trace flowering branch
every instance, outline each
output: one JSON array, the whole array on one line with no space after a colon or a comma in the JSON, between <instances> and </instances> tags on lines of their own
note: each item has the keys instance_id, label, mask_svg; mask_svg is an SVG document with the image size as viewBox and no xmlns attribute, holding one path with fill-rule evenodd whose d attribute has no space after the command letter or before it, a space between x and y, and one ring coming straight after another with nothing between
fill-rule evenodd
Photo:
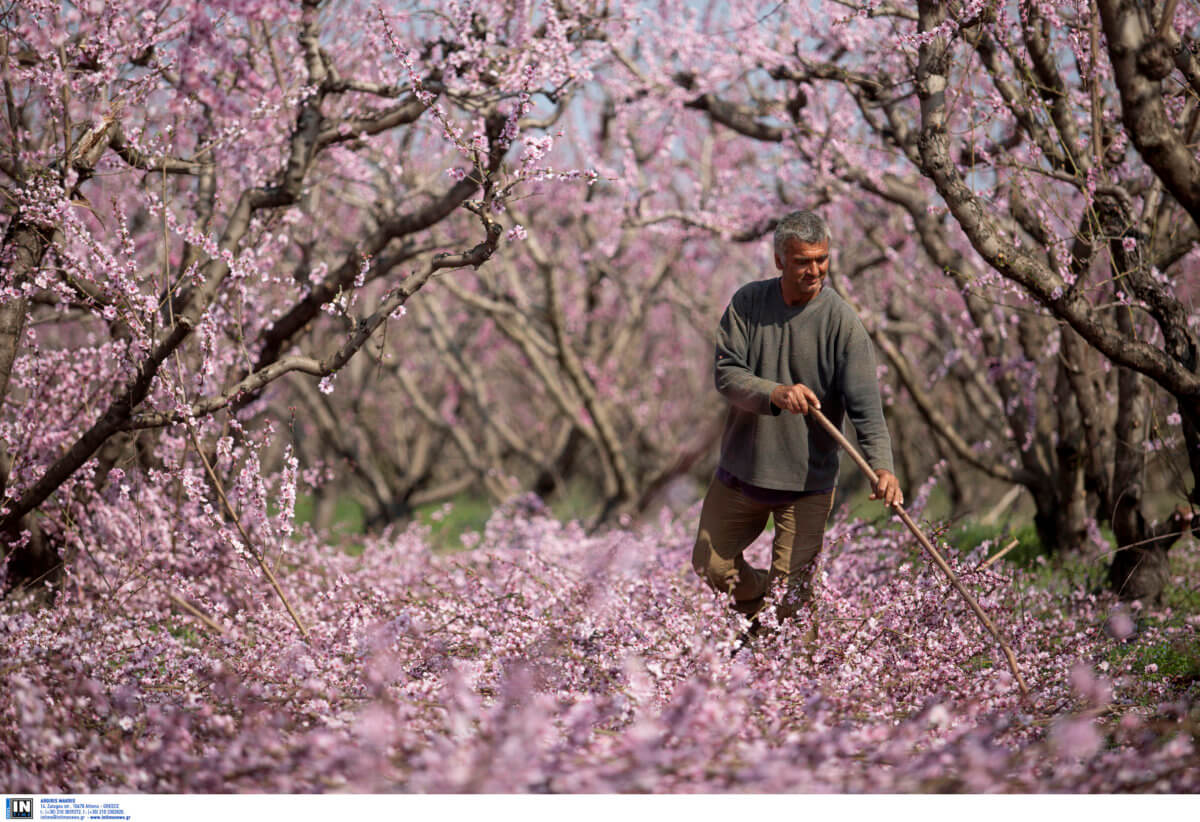
<instances>
[{"instance_id":1,"label":"flowering branch","mask_svg":"<svg viewBox=\"0 0 1200 822\"><path fill-rule=\"evenodd\" d=\"M288 373L297 371L321 378L330 376L342 368L366 343L375 331L433 276L439 271L470 266L477 268L489 259L497 247L504 228L489 217L485 208L468 204L467 208L478 213L486 233L485 239L467 251L457 254L444 253L434 257L424 271L407 278L389 294L371 315L356 320L354 330L338 349L322 359L300 356L286 356L249 374L225 392L193 403L186 412L153 412L131 415L117 426L117 430L131 430L157 427L184 422L190 417L209 415L235 402L243 402L270 383Z\"/></svg>"}]
</instances>

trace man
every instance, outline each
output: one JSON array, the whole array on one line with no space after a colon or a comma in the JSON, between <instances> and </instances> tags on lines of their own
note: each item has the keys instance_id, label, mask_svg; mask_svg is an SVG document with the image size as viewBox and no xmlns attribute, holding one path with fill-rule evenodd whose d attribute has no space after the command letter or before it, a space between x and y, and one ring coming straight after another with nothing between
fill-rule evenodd
<instances>
[{"instance_id":1,"label":"man","mask_svg":"<svg viewBox=\"0 0 1200 822\"><path fill-rule=\"evenodd\" d=\"M719 467L703 503L692 563L697 573L718 591L732 594L735 609L752 618L762 609L768 591L782 590L777 616L784 620L811 598L811 578L833 502L839 467L839 447L824 429L804 418L811 408L820 409L838 428L849 415L866 458L880 479L871 496L891 505L904 501L893 469L890 439L882 413L873 348L863 325L850 307L825 282L830 263L831 235L825 220L810 212L792 212L779 222L774 235L774 259L781 276L744 285L735 293L720 322L716 341L715 387L731 404L723 433ZM775 522L770 571L751 567L743 558L744 549L762 533L770 514Z\"/></svg>"}]
</instances>

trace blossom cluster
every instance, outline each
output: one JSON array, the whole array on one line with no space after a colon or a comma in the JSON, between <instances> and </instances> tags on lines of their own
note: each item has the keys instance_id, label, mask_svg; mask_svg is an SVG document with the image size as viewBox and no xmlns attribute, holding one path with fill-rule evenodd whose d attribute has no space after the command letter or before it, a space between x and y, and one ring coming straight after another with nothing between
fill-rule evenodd
<instances>
[{"instance_id":1,"label":"blossom cluster","mask_svg":"<svg viewBox=\"0 0 1200 822\"><path fill-rule=\"evenodd\" d=\"M173 544L152 487L144 487L144 520L111 528L84 546L55 608L31 612L10 597L0 620L6 687L0 700L0 776L11 790L32 792L349 791L369 792L1196 791L1197 716L1180 684L1146 677L1122 648L1164 640L1146 613L1110 615L1113 603L1082 591L1053 592L1014 572L978 569L979 555L950 557L1015 650L1033 695L1023 702L996 647L938 574L891 524L874 524L835 513L818 573L816 607L743 648L736 640L747 623L697 580L688 561L697 509L597 535L550 517L537 498L520 498L496 511L470 551L434 554L426 527L417 525L369 539L355 556L302 528L275 570L309 634L305 640L253 569L214 548ZM1195 643L1196 619L1176 624L1171 641ZM144 552L131 551L135 529L160 535ZM759 564L769 547L767 534L748 549ZM819 640L803 639L813 617L819 622Z\"/></svg>"}]
</instances>

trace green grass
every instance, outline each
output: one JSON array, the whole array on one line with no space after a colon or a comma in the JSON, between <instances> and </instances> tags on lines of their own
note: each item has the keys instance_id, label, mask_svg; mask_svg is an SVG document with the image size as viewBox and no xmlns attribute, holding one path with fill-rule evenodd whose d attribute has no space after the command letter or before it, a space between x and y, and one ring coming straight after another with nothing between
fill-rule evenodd
<instances>
[{"instance_id":1,"label":"green grass","mask_svg":"<svg viewBox=\"0 0 1200 822\"><path fill-rule=\"evenodd\" d=\"M331 529L338 535L363 534L365 527L365 512L363 506L350 495L340 495L336 501ZM314 495L297 495L295 507L295 523L299 525L312 523L315 517L316 501Z\"/></svg>"},{"instance_id":2,"label":"green grass","mask_svg":"<svg viewBox=\"0 0 1200 822\"><path fill-rule=\"evenodd\" d=\"M1186 588L1170 585L1164 591L1162 605L1173 610L1189 614L1200 614L1200 588Z\"/></svg>"},{"instance_id":3,"label":"green grass","mask_svg":"<svg viewBox=\"0 0 1200 822\"><path fill-rule=\"evenodd\" d=\"M495 508L486 498L469 494L462 494L447 502L421 506L415 511L414 520L430 528L431 547L438 552L465 550L468 546L461 541L465 534L482 531ZM365 534L366 526L365 509L352 495L342 495L337 498L330 528L333 539L342 541L344 550L353 555L361 553L364 545L353 538ZM587 520L598 511L596 490L586 483L572 483L561 493L556 495L549 506L552 515L561 521ZM295 523L299 525L314 523L316 514L317 498L313 495L298 495L295 507Z\"/></svg>"},{"instance_id":4,"label":"green grass","mask_svg":"<svg viewBox=\"0 0 1200 822\"><path fill-rule=\"evenodd\" d=\"M1194 629L1190 623L1200 612L1200 593L1194 581L1200 577L1200 549L1189 540L1177 544L1170 554L1171 576L1185 580L1183 585L1171 583L1164 590L1161 604L1137 616L1139 631L1124 642L1116 642L1107 655L1107 661L1116 670L1127 669L1137 680L1148 685L1154 683L1167 683L1173 693L1200 703L1200 643L1196 642ZM1152 706L1161 701L1156 691L1148 689L1142 697L1135 697L1140 704ZM1158 629L1153 637L1147 636L1154 627ZM1147 666L1155 666L1154 670L1147 671Z\"/></svg>"},{"instance_id":5,"label":"green grass","mask_svg":"<svg viewBox=\"0 0 1200 822\"><path fill-rule=\"evenodd\" d=\"M944 538L964 555L971 552L984 542L989 540L993 543L989 549L989 555L997 553L1014 539L1018 540L1018 545L1004 555L1004 561L1027 569L1035 566L1038 557L1048 556L1042 544L1035 528L1031 522L1013 529L1008 525L984 525L974 520L965 520L949 528Z\"/></svg>"},{"instance_id":6,"label":"green grass","mask_svg":"<svg viewBox=\"0 0 1200 822\"><path fill-rule=\"evenodd\" d=\"M416 520L430 528L430 542L434 552L449 552L465 550L467 548L462 541L463 535L469 532L481 532L492 513L493 507L486 499L468 495L461 495L448 502L423 506L416 511Z\"/></svg>"},{"instance_id":7,"label":"green grass","mask_svg":"<svg viewBox=\"0 0 1200 822\"><path fill-rule=\"evenodd\" d=\"M468 495L461 495L449 502L420 506L415 513L415 520L430 528L430 542L434 551L450 551L463 550L462 537L464 533L481 531L493 511L492 506L484 499ZM330 531L335 541L340 539L346 552L356 556L364 550L363 544L354 538L365 533L366 525L365 511L362 505L350 495L341 495L336 500ZM295 520L297 525L314 523L316 509L316 498L310 494L296 497Z\"/></svg>"},{"instance_id":8,"label":"green grass","mask_svg":"<svg viewBox=\"0 0 1200 822\"><path fill-rule=\"evenodd\" d=\"M174 637L181 640L188 645L195 646L200 643L201 639L200 632L192 625L183 623L173 624L166 625L169 634Z\"/></svg>"},{"instance_id":9,"label":"green grass","mask_svg":"<svg viewBox=\"0 0 1200 822\"><path fill-rule=\"evenodd\" d=\"M1135 670L1144 671L1145 667L1154 664L1158 670L1144 675L1150 678L1159 679L1182 677L1189 679L1200 679L1200 650L1193 642L1183 639L1178 639L1145 646L1135 646L1132 652Z\"/></svg>"},{"instance_id":10,"label":"green grass","mask_svg":"<svg viewBox=\"0 0 1200 822\"><path fill-rule=\"evenodd\" d=\"M1129 671L1136 680L1144 684L1167 682L1175 693L1189 696L1193 700L1200 699L1200 650L1192 636L1166 640L1149 644L1140 643L1135 636L1131 641L1116 644L1108 654L1107 659L1113 670L1123 670L1128 666ZM1162 699L1157 692L1148 688L1139 694L1140 689L1134 688L1134 700L1145 706L1154 706Z\"/></svg>"}]
</instances>

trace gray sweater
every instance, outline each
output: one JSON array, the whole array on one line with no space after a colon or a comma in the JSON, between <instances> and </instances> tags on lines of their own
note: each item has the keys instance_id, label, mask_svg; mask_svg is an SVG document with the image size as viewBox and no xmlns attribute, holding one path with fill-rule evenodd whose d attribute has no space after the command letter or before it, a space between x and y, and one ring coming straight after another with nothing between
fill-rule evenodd
<instances>
[{"instance_id":1,"label":"gray sweater","mask_svg":"<svg viewBox=\"0 0 1200 822\"><path fill-rule=\"evenodd\" d=\"M823 414L840 429L847 415L854 425L866 459L873 469L893 471L891 444L881 406L873 348L865 329L853 310L827 285L807 304L791 307L784 302L779 278L748 283L735 293L721 320L716 338L715 388L731 403L722 438L720 466L743 482L763 488L800 491L828 490L836 486L839 466L838 446L829 434L814 423L810 428L804 416L782 411L769 400L776 385L805 384L819 397Z\"/></svg>"}]
</instances>

